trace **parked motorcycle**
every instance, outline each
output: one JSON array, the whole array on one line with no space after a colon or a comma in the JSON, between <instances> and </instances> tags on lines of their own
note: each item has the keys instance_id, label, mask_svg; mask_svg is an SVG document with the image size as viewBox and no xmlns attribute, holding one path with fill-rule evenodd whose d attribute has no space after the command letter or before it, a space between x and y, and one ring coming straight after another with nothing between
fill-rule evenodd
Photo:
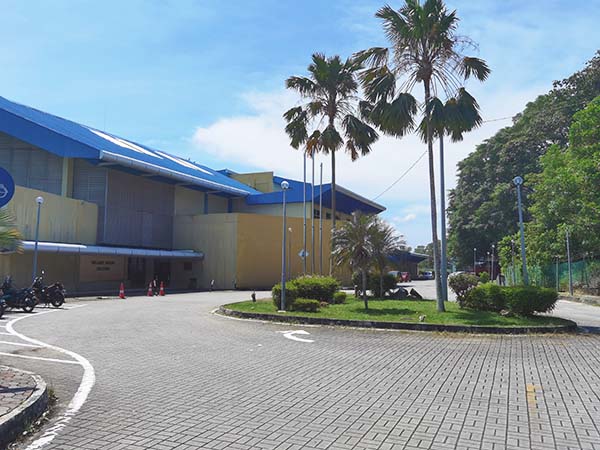
<instances>
[{"instance_id":1,"label":"parked motorcycle","mask_svg":"<svg viewBox=\"0 0 600 450\"><path fill-rule=\"evenodd\" d=\"M1 297L0 300L0 317L1 319L4 313L6 308L7 308L6 303Z\"/></svg>"},{"instance_id":2,"label":"parked motorcycle","mask_svg":"<svg viewBox=\"0 0 600 450\"><path fill-rule=\"evenodd\" d=\"M51 303L54 307L59 308L64 304L66 291L62 283L56 282L48 286L44 286L43 281L43 276L36 277L32 285L32 289L36 298L38 303L42 303L46 305L46 307Z\"/></svg>"},{"instance_id":3,"label":"parked motorcycle","mask_svg":"<svg viewBox=\"0 0 600 450\"><path fill-rule=\"evenodd\" d=\"M12 285L12 278L8 275L0 287L1 294L1 298L5 303L7 308L20 308L29 313L32 312L36 305L36 298L32 289L31 288L15 289Z\"/></svg>"}]
</instances>

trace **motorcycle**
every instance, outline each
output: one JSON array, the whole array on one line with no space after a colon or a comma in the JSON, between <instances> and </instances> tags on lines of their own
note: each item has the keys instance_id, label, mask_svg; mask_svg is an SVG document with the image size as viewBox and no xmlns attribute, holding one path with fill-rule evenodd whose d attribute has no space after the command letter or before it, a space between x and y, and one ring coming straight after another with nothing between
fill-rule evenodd
<instances>
[{"instance_id":1,"label":"motorcycle","mask_svg":"<svg viewBox=\"0 0 600 450\"><path fill-rule=\"evenodd\" d=\"M1 298L0 299L0 319L1 319L4 313L6 308L7 308L6 302Z\"/></svg>"},{"instance_id":2,"label":"motorcycle","mask_svg":"<svg viewBox=\"0 0 600 450\"><path fill-rule=\"evenodd\" d=\"M64 304L66 291L62 283L56 282L48 286L44 286L43 281L43 276L36 277L32 285L32 289L37 300L40 304L42 303L46 305L51 304L56 308L60 307Z\"/></svg>"},{"instance_id":3,"label":"motorcycle","mask_svg":"<svg viewBox=\"0 0 600 450\"><path fill-rule=\"evenodd\" d=\"M29 313L33 311L37 303L36 298L31 288L15 289L12 285L12 278L8 275L0 287L1 294L1 298L5 303L7 308L20 308Z\"/></svg>"}]
</instances>

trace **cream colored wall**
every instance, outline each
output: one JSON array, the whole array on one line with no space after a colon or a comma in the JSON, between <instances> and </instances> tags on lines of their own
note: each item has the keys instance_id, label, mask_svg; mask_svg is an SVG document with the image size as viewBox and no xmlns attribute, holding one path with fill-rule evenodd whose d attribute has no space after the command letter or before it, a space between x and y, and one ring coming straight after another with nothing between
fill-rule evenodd
<instances>
[{"instance_id":1,"label":"cream colored wall","mask_svg":"<svg viewBox=\"0 0 600 450\"><path fill-rule=\"evenodd\" d=\"M178 186L175 188L174 205L174 215L187 215L204 214L204 194L205 193L182 187Z\"/></svg>"},{"instance_id":2,"label":"cream colored wall","mask_svg":"<svg viewBox=\"0 0 600 450\"><path fill-rule=\"evenodd\" d=\"M41 209L40 222L40 232L39 237L40 241L89 244L95 244L97 236L97 223L98 207L94 204L19 186L17 186L14 197L7 206L8 210L12 213L16 220L16 225L23 235L24 240L35 240L35 233L37 214L37 208L36 197L41 196L45 199Z\"/></svg>"},{"instance_id":3,"label":"cream colored wall","mask_svg":"<svg viewBox=\"0 0 600 450\"><path fill-rule=\"evenodd\" d=\"M198 288L209 288L211 279L215 279L215 289L229 289L233 288L236 276L236 262L237 241L236 237L238 225L237 220L238 214L207 214L209 215L177 216L174 225L174 247L180 249L190 249L203 252L205 256L203 261L198 269L197 276L199 280Z\"/></svg>"}]
</instances>

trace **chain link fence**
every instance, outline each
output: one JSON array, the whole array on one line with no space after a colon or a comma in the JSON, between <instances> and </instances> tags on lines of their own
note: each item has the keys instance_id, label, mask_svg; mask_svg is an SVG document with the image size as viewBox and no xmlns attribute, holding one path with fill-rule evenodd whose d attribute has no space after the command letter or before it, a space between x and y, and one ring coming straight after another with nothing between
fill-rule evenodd
<instances>
[{"instance_id":1,"label":"chain link fence","mask_svg":"<svg viewBox=\"0 0 600 450\"><path fill-rule=\"evenodd\" d=\"M569 271L567 262L558 261L554 263L540 266L538 265L528 265L528 271L529 281L531 285L554 288L561 292L569 291ZM583 294L592 295L600 295L600 259L582 259L571 263L573 286L574 290ZM504 274L506 285L518 285L523 283L521 265L514 266L505 267Z\"/></svg>"}]
</instances>

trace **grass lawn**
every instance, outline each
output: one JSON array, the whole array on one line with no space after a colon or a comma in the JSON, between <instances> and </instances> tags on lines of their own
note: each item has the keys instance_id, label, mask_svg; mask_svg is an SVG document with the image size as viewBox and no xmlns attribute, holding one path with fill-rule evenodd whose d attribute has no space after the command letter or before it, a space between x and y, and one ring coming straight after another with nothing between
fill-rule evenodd
<instances>
[{"instance_id":1,"label":"grass lawn","mask_svg":"<svg viewBox=\"0 0 600 450\"><path fill-rule=\"evenodd\" d=\"M501 326L534 326L563 325L569 323L561 318L543 316L525 317L504 317L497 313L462 309L454 302L446 302L446 313L437 313L436 301L426 300L369 300L369 311L364 310L364 302L349 295L345 304L333 305L326 307L315 313L301 312L295 312L278 313L272 300L266 299L255 302L247 301L225 305L226 308L238 311L286 315L294 316L328 318L335 319L401 322L418 322L421 315L426 315L425 323L436 324L460 325Z\"/></svg>"}]
</instances>

